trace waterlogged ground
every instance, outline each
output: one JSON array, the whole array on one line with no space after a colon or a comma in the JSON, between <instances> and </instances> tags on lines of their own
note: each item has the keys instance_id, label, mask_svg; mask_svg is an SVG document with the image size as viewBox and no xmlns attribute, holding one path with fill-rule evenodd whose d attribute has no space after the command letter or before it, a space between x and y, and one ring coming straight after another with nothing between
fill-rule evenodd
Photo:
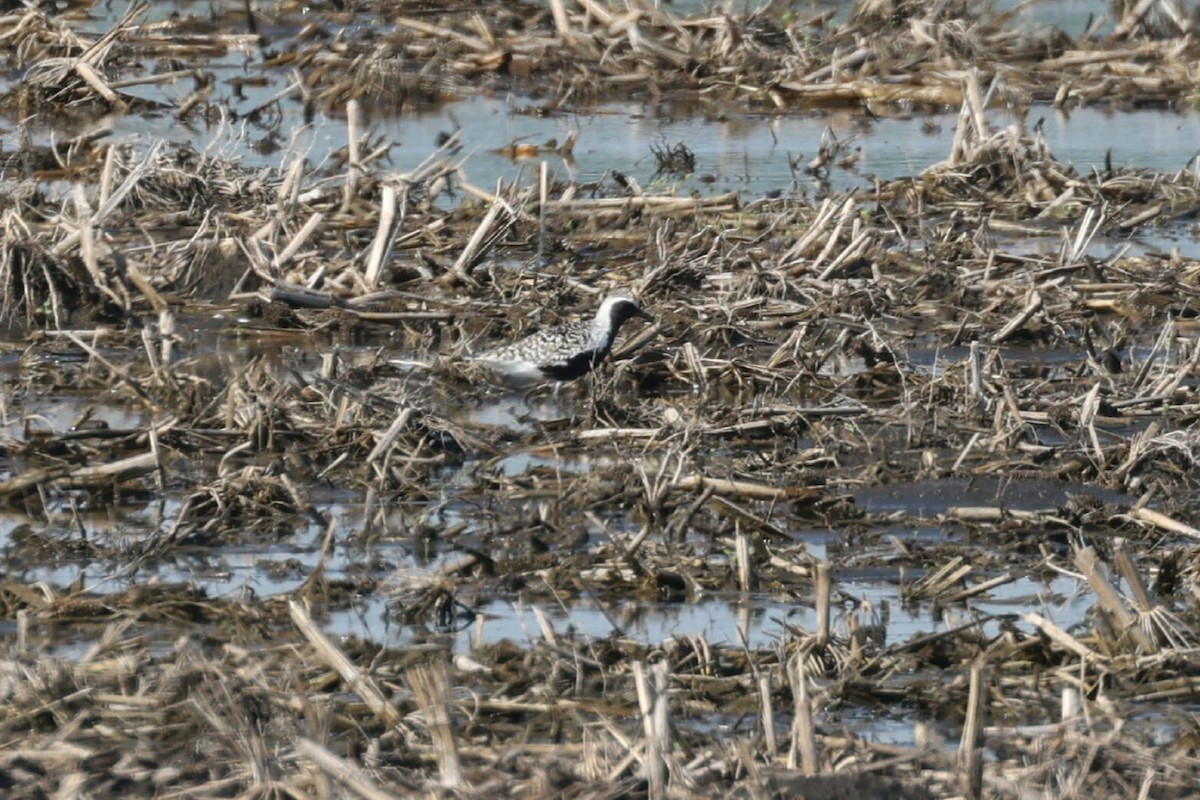
<instances>
[{"instance_id":1,"label":"waterlogged ground","mask_svg":"<svg viewBox=\"0 0 1200 800\"><path fill-rule=\"evenodd\" d=\"M818 626L812 598L730 589L698 592L681 603L587 595L554 601L523 599L523 592L494 588L464 599L471 612L442 626L410 625L397 618L395 595L409 583L432 580L468 548L478 547L484 532L472 512L493 475L514 482L548 474L585 479L597 463L607 468L624 457L607 447L581 447L548 452L542 445L522 446L545 425L570 428L586 413L582 390L571 386L555 396L502 389L462 407L442 409L450 420L473 427L503 431L515 443L490 458L468 457L461 465L437 470L426 483L431 501L397 505L367 537L362 494L309 487L312 500L345 533L322 566L330 580L378 582L378 589L337 604L321 621L329 634L358 637L390 648L438 640L461 654L506 640L532 646L544 637L531 612L538 607L555 628L598 639L617 636L652 645L683 637L701 637L714 644L774 649L787 639L789 625L811 630ZM990 551L996 543L944 520L957 507L998 507L1013 511L1053 513L1081 495L1118 507L1129 507L1137 498L1087 483L986 476L918 479L880 485L834 488L866 516L850 537L845 526L788 521L786 533L814 559L836 563L834 626L843 626L865 606L886 620L881 642L896 644L962 624L961 612L947 611L934 602L902 599L902 590L931 569L914 564L911 549L963 553ZM169 557L130 565L124 557L140 540L155 537L178 516L185 497L170 491L159 501L139 507L92 510L63 508L46 522L16 512L5 515L0 544L9 555L4 570L11 580L63 586L81 583L110 592L150 583L195 585L211 598L286 597L303 585L321 562L323 527L300 519L282 535L174 548ZM219 383L265 357L276 372L313 368L324 348L307 336L281 344L275 335L262 340L226 311L207 319L180 319L185 334L178 358L196 372ZM59 437L85 426L133 431L149 423L152 412L84 391L7 394L5 435L15 441ZM1086 622L1093 603L1080 576L1039 573L1017 577L970 604L983 636L993 636L1032 610L1069 629ZM884 716L860 715L852 719L855 729L882 742L911 745L919 716L897 709ZM32 524L44 538L66 542L81 539L121 554L114 558L72 558L69 548L43 560L29 559L19 542ZM966 353L950 348L943 352L913 348L911 360L933 374L962 368ZM1070 351L1009 352L1010 363L1041 371L1078 361ZM369 345L328 345L350 363L394 349L383 339ZM414 520L444 528L468 527L453 547L413 532ZM86 627L53 644L56 651L83 653L94 644ZM588 522L581 541L585 547L605 542L609 533ZM21 382L22 362L10 357L4 382L10 387ZM150 629L152 638L167 643L180 633L168 625ZM608 521L626 538L637 530L624 515ZM54 366L85 368L86 359L59 358ZM406 359L435 357L433 352L401 352ZM529 511L519 502L510 513L518 520ZM108 357L126 360L130 354L113 348ZM849 362L850 377L865 366L857 360ZM730 460L747 457L735 447L726 452ZM976 574L985 580L1003 572L998 568ZM499 545L519 551L526 546L518 541ZM727 550L723 557L732 572L734 555ZM117 362L136 369L138 360Z\"/></svg>"},{"instance_id":2,"label":"waterlogged ground","mask_svg":"<svg viewBox=\"0 0 1200 800\"><path fill-rule=\"evenodd\" d=\"M1125 43L1112 17L1070 47L1107 3L1010 3L1012 40L1035 35L1063 64L1083 63L1067 100L1011 71L988 105L969 98L998 41L976 18L908 19L894 34L937 49L938 101L769 97L788 81L753 66L790 63L810 78L848 50L805 51L856 19L850 4L793 4L787 21L745 9L677 4L669 13L738 17L738 38L705 40L717 64L741 41L762 49L714 74L662 51L682 27L641 8L637 33L570 6L580 63L601 77L547 79L554 51L513 34L515 14L541 36L554 30L544 6L481 9L470 24L432 8L261 8L256 39L239 11L204 3L153 4L115 36L123 45L99 68L125 99L119 108L37 83L39 71L14 55L0 79L6 336L0 361L0 569L10 708L0 731L34 767L0 758L0 787L51 785L54 767L101 795L118 790L85 767L101 753L144 793L209 783L211 796L289 780L268 750L349 786L358 778L401 794L442 787L531 786L533 796L620 782L631 795L660 794L653 741L665 740L674 791L818 791L794 776L881 774L897 784L859 784L857 796L980 795L973 774L995 795L1109 793L1135 765L1151 763L1142 796L1187 796L1193 764L1200 615L1193 596L1199 517L1196 303L1200 260L1196 95L1155 82L1164 13ZM614 364L573 385L514 391L462 366L461 354L591 310L613 289L637 292L659 323L627 329ZM21 709L122 697L129 673L154 685L152 724L202 732L214 769L194 772L169 744L154 752L171 773L134 766L123 742L70 732ZM29 47L56 54L54 32L98 38L128 10L74 3L59 17L28 13ZM476 773L457 779L436 719L439 696L452 711L451 737ZM431 653L451 678L431 702L413 661ZM393 94L369 70L397 57L408 93ZM135 724L128 708L64 705L73 714ZM654 733L649 695L670 698L673 734ZM642 682L647 663L675 670L655 693ZM439 67L437 90L412 77L422 58ZM545 752L586 766L538 773ZM534 61L534 79L491 58L494 41L510 64ZM863 81L888 73L878 41ZM81 748L36 760L47 738ZM70 681L31 680L25 662ZM854 61L834 70L861 92ZM84 52L64 38L61 66ZM650 76L624 92L623 74ZM178 71L162 83L123 82ZM202 687L180 702L173 685ZM350 653L348 674L329 649Z\"/></svg>"},{"instance_id":3,"label":"waterlogged ground","mask_svg":"<svg viewBox=\"0 0 1200 800\"><path fill-rule=\"evenodd\" d=\"M212 596L281 595L297 589L318 562L323 529L311 524L280 540L180 550L174 558L128 571L119 560L56 558L32 565L10 560L5 569L9 577L30 583L44 580L59 586L102 579L113 589L148 580L194 582ZM653 644L672 636L704 635L712 641L764 647L781 635L783 622L813 627L813 609L775 601L767 594L724 592L685 605L644 603L618 609L630 619L613 620L610 609L586 601L544 608L552 620L593 637L619 632ZM955 505L997 505L1034 510L1058 508L1070 486L1051 486L1057 495L1047 498L1043 486L965 480L865 488L850 494L865 512L890 518L871 535L911 543L946 544L954 535L932 522ZM119 430L134 430L148 423L150 412L85 394L45 392L32 396L6 395L5 436L18 441L57 436L75 429L79 422ZM219 379L222 373L236 374L251 359L266 355L282 364L299 364L313 357L307 346L256 342L251 334L225 335L208 320L198 320L181 358L200 358L197 372ZM448 554L427 547L415 552L411 541L386 537L368 544L345 543L326 566L332 576L355 578L366 574L398 580L414 575L435 573ZM533 471L586 475L591 457L586 449L555 457L517 448L512 453L446 470L437 476L438 506L460 493L468 496L479 483L478 474L500 474L513 480ZM85 513L64 521L65 529L43 528L43 535L108 540L117 545L148 536L178 513L183 498L167 496L162 503L139 510ZM941 624L926 606L897 607L900 581L917 577L885 566L837 574L840 588L852 597L879 605L894 604L890 636L899 640ZM574 391L559 399L526 400L520 393L506 393L491 401L452 412L464 423L503 428L522 436L543 421L570 420L577 412ZM496 597L478 605L482 620L451 637L457 648L469 649L472 643L508 638L520 641L539 637L518 597ZM386 596L361 598L348 610L331 615L327 623L333 633L358 635L392 646L428 634L389 621ZM1029 602L1068 625L1087 609L1071 605L1073 580L1012 583L992 598L997 608ZM790 530L818 560L846 545L841 531L820 527ZM322 505L344 531L363 528L361 498ZM10 553L14 536L31 523L24 514L8 514L0 543ZM10 387L19 381L20 362L12 357L5 380ZM403 515L421 515L426 508L405 507Z\"/></svg>"}]
</instances>

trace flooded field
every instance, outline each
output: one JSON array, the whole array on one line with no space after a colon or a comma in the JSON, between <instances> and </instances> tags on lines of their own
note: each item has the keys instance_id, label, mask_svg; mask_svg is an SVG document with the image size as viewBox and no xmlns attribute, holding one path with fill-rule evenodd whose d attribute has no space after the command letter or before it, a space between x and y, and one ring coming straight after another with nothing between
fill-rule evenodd
<instances>
[{"instance_id":1,"label":"flooded field","mask_svg":"<svg viewBox=\"0 0 1200 800\"><path fill-rule=\"evenodd\" d=\"M427 796L1190 797L1198 783L1200 501L1197 462L1200 264L1196 12L1189 3L644 3L374 4L198 3L109 5L16 6L0 15L0 565L0 792L10 796ZM514 386L467 356L571 319L588 319L615 294L631 295L654 319L627 321L609 357L578 380Z\"/></svg>"}]
</instances>

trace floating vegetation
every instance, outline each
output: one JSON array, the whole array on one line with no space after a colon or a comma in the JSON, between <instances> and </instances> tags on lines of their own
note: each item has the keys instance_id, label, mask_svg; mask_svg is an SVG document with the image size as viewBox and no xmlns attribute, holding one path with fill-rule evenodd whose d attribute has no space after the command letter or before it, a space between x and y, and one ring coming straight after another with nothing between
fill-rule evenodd
<instances>
[{"instance_id":1,"label":"floating vegetation","mask_svg":"<svg viewBox=\"0 0 1200 800\"><path fill-rule=\"evenodd\" d=\"M685 176L695 171L695 154L682 142L678 142L673 146L651 144L651 152L655 159L657 164L656 174L664 174Z\"/></svg>"},{"instance_id":2,"label":"floating vegetation","mask_svg":"<svg viewBox=\"0 0 1200 800\"><path fill-rule=\"evenodd\" d=\"M6 151L0 161L0 421L0 500L5 505L0 615L9 632L0 655L0 789L8 796L521 796L1190 797L1196 785L1200 535L1198 259L1129 246L1129 236L1191 223L1200 208L1197 170L1079 169L1057 157L1038 122L996 126L997 106L1186 105L1196 97L1194 22L1169 3L1120 4L1104 32L1025 31L983 4L862 0L838 20L829 11L674 14L648 5L552 0L547 4L355 4L301 12L288 4L228 4L205 18L156 18L154 5L133 2L117 20L90 4L14 8L0 18ZM859 137L829 132L787 163L809 191L666 193L613 166L596 179L567 169L589 132L537 144L504 131L490 147L519 177L484 187L471 182L461 128L401 150L371 120L508 92L512 115L596 114L599 100L680 96L710 112L774 115L832 107L870 121L919 107L960 110L948 153L904 176L835 191L829 175L859 169ZM633 296L657 321L623 329L609 357L575 381L511 390L466 357L591 313L612 294ZM216 146L115 135L99 115L222 128L257 81L270 90ZM338 120L338 150L321 159L292 145L295 124L319 115ZM718 604L733 609L727 638L672 626L679 616ZM660 174L694 175L697 152L651 143ZM278 160L250 167L246 152Z\"/></svg>"}]
</instances>

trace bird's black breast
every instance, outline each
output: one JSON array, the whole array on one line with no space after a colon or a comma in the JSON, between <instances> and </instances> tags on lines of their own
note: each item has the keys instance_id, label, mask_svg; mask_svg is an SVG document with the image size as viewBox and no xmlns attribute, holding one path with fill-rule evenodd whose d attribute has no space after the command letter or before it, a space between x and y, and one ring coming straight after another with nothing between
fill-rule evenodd
<instances>
[{"instance_id":1,"label":"bird's black breast","mask_svg":"<svg viewBox=\"0 0 1200 800\"><path fill-rule=\"evenodd\" d=\"M548 378L563 381L573 380L589 373L603 357L603 353L599 351L585 351L576 354L559 363L539 365L541 372Z\"/></svg>"}]
</instances>

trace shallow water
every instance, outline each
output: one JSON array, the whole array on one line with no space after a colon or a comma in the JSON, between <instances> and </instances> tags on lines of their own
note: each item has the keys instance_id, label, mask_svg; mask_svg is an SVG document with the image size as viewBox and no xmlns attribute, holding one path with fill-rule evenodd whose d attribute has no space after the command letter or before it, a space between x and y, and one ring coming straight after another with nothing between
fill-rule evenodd
<instances>
[{"instance_id":1,"label":"shallow water","mask_svg":"<svg viewBox=\"0 0 1200 800\"><path fill-rule=\"evenodd\" d=\"M1129 506L1137 499L1105 488L1063 482L990 476L975 476L968 478L947 478L863 488L854 492L856 503L868 513L889 514L897 511L919 518L935 518L955 507L1001 507L1006 509L1033 512L1058 509L1067 505L1072 497L1087 496L1103 502Z\"/></svg>"},{"instance_id":2,"label":"shallow water","mask_svg":"<svg viewBox=\"0 0 1200 800\"><path fill-rule=\"evenodd\" d=\"M976 5L996 11L1015 13L1016 26L1023 30L1034 31L1047 27L1057 28L1073 36L1083 34L1093 17L1105 17L1109 12L1109 4L1103 0L991 0ZM654 0L648 4L677 14L709 12L714 13L728 12L742 14L757 12L770 5L764 0ZM789 11L802 18L834 11L833 23L842 22L856 3L851 0L793 0L788 5ZM1110 22L1098 28L1098 33L1104 34L1112 30Z\"/></svg>"},{"instance_id":3,"label":"shallow water","mask_svg":"<svg viewBox=\"0 0 1200 800\"><path fill-rule=\"evenodd\" d=\"M401 173L418 165L434 150L437 136L457 131L462 143L463 170L474 185L493 189L497 181L534 186L540 160L549 163L551 178L586 182L600 180L616 171L636 178L647 192L709 195L739 191L743 202L781 192L815 195L852 188L870 189L875 178L885 181L916 174L948 157L958 109L865 119L856 111L799 110L786 114L749 114L679 104L605 103L577 113L534 116L521 112L527 102L517 95L474 97L392 116L375 113L369 124L395 146L390 154L394 171ZM1115 166L1171 172L1187 168L1196 156L1200 132L1200 112L1147 108L1128 112L1087 107L1065 112L1036 104L1028 110L1029 125L1041 121L1052 154L1084 174L1104 169L1107 159ZM161 139L194 144L197 148L237 156L248 166L281 166L288 152L262 154L247 145L256 138L252 124L191 131L168 116L112 118L115 138ZM304 124L300 107L283 102L284 146L318 164L345 146L345 120L319 116L310 127ZM826 177L805 172L827 130L846 146L842 154L856 160L852 167L831 167ZM552 153L529 159L513 159L497 151L513 143L563 142L572 131L579 136L570 161ZM652 147L670 147L683 142L695 155L695 172L683 175L658 175ZM993 110L993 125L1019 124L1015 110ZM246 106L253 107L282 87L272 87L260 97L247 93ZM15 143L11 132L5 146Z\"/></svg>"}]
</instances>

